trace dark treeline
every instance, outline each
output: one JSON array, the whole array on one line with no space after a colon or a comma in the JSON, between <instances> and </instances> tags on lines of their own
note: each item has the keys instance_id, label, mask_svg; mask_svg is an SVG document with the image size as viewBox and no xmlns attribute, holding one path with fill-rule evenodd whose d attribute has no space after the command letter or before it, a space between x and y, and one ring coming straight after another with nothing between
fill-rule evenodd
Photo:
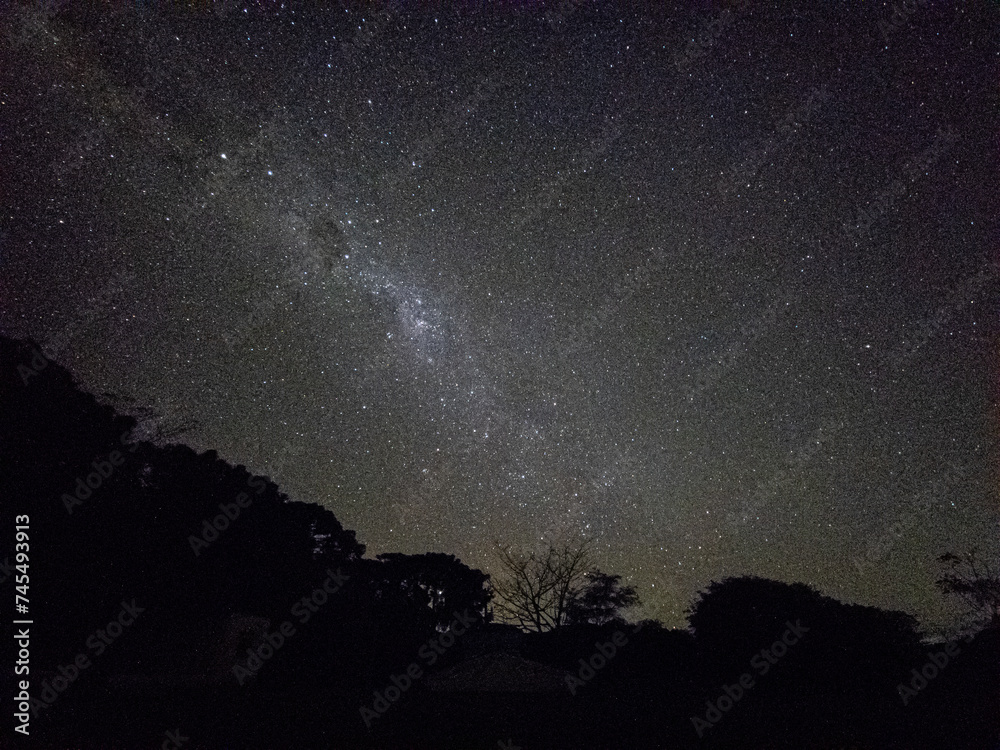
<instances>
[{"instance_id":1,"label":"dark treeline","mask_svg":"<svg viewBox=\"0 0 1000 750\"><path fill-rule=\"evenodd\" d=\"M809 588L750 577L713 583L691 607L688 630L667 630L655 622L568 626L531 634L492 622L490 578L447 554L365 556L365 547L330 511L316 504L291 501L273 481L186 446L138 440L136 420L77 388L68 372L29 342L2 338L2 489L5 521L0 555L6 570L14 561L14 515L30 515L30 569L32 722L25 747L96 747L275 748L697 748L996 748L1000 707L998 635L995 623L972 637L942 644L924 641L913 617L839 602ZM13 598L14 571L0 583L5 598ZM12 685L14 656L3 665Z\"/></svg>"}]
</instances>

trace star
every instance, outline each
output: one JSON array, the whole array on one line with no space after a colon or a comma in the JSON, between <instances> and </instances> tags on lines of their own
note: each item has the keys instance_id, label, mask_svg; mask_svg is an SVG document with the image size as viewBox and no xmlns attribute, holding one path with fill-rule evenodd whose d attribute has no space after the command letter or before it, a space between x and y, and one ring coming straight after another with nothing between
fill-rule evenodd
<instances>
[{"instance_id":1,"label":"star","mask_svg":"<svg viewBox=\"0 0 1000 750\"><path fill-rule=\"evenodd\" d=\"M866 44L882 35L874 12L848 41L830 32L833 9L798 19L793 39L816 38L810 57L751 55L734 68L733 55L789 43L788 18L735 11L693 11L685 33L640 13L598 17L564 1L556 28L487 26L476 45L459 41L462 23L413 24L402 5L374 44L331 57L324 41L353 36L333 14L277 8L266 19L246 3L237 24L155 24L108 38L82 13L71 22L21 5L8 24L20 58L18 86L43 98L4 93L0 108L27 124L11 132L11 208L0 219L0 324L10 333L59 343L59 358L94 392L120 394L132 403L200 422L182 440L280 480L299 499L323 503L372 551L460 551L470 566L486 566L494 538L530 550L547 537L574 534L597 540L601 569L631 577L649 596L642 614L682 627L688 600L709 581L741 572L803 580L863 604L896 606L939 625L956 614L940 604L930 563L939 546L961 550L997 522L986 460L994 442L981 410L991 402L986 303L994 280L982 215L989 212L988 138L973 124L993 116L977 82L989 78L965 24L942 24L934 46L908 45L909 99L875 95L901 74L891 58L872 61ZM893 548L901 564L888 582L852 569L870 539L940 475L939 500L920 515L929 533L908 535ZM293 24L303 50L262 42L265 24ZM126 267L137 280L101 297L98 289ZM669 586L655 578L665 559L677 571ZM196 52L173 57L177 42Z\"/></svg>"}]
</instances>

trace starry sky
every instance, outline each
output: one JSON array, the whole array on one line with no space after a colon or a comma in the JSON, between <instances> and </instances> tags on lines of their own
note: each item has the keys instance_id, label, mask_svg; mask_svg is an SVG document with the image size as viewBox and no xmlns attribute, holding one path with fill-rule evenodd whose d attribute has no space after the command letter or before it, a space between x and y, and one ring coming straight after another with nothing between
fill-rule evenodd
<instances>
[{"instance_id":1,"label":"starry sky","mask_svg":"<svg viewBox=\"0 0 1000 750\"><path fill-rule=\"evenodd\" d=\"M12 3L0 25L0 151L4 210L0 220L0 322L4 334L35 337L92 392L112 394L122 408L152 407L175 438L275 478L292 498L323 503L375 553L442 551L496 574L496 543L530 551L558 539L593 539L596 563L637 587L647 615L678 626L696 592L713 580L745 573L808 583L841 600L910 611L934 628L956 622L961 613L934 589L938 553L979 548L995 562L998 519L996 462L997 11L986 3L896 4L601 3L329 4L241 2L97 4Z\"/></svg>"}]
</instances>

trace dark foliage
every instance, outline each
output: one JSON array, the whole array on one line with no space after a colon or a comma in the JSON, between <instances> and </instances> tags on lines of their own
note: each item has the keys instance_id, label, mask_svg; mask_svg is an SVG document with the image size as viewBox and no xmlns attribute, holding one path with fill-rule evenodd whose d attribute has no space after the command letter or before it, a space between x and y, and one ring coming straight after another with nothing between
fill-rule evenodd
<instances>
[{"instance_id":1,"label":"dark foliage","mask_svg":"<svg viewBox=\"0 0 1000 750\"><path fill-rule=\"evenodd\" d=\"M209 452L133 439L138 422L78 389L65 369L46 359L33 343L0 338L0 476L5 528L12 528L14 513L31 515L32 690L84 653L93 664L34 719L33 738L43 746L103 747L160 745L164 729L180 726L193 747L353 747L493 748L509 739L521 747L676 748L994 748L998 738L1000 638L994 624L968 640L948 644L923 642L910 615L837 602L804 585L747 577L712 583L691 607L688 630L666 630L653 620L636 627L619 616L637 597L617 576L592 571L563 628L520 635L509 626L487 625L440 656L439 667L493 652L495 668L561 670L569 680L565 691L495 693L433 692L421 681L429 668L419 655L441 637L458 611L489 621L490 577L447 554L364 556L365 548L325 507L290 500L274 483ZM943 589L993 607L991 576L976 575L975 558L948 557ZM359 717L359 706L369 705L415 663L422 671L369 732ZM133 599L145 611L99 656L89 639ZM744 674L753 680L699 738L692 717L705 717L709 704L734 691ZM286 624L295 630L243 680L234 671ZM908 697L902 690L928 662L940 664L947 648L949 660Z\"/></svg>"}]
</instances>

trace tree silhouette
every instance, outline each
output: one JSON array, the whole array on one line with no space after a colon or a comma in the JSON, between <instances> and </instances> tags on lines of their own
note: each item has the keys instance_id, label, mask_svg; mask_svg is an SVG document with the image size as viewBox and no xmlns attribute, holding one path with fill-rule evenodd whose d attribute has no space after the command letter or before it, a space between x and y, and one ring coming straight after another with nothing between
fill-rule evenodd
<instances>
[{"instance_id":1,"label":"tree silhouette","mask_svg":"<svg viewBox=\"0 0 1000 750\"><path fill-rule=\"evenodd\" d=\"M378 574L380 583L387 589L403 594L407 600L422 608L429 608L433 614L435 627L444 628L454 619L454 613L469 610L471 614L477 614L485 620L487 616L487 607L492 595L488 587L489 576L480 571L469 568L453 555L438 553L428 553L421 555L408 555L397 553L384 553L376 557L382 563Z\"/></svg>"},{"instance_id":2,"label":"tree silhouette","mask_svg":"<svg viewBox=\"0 0 1000 750\"><path fill-rule=\"evenodd\" d=\"M976 611L981 612L992 626L1000 626L1000 575L984 560L980 558L976 548L960 556L950 552L940 555L938 560L947 570L936 583L943 593L957 595Z\"/></svg>"},{"instance_id":3,"label":"tree silhouette","mask_svg":"<svg viewBox=\"0 0 1000 750\"><path fill-rule=\"evenodd\" d=\"M131 660L140 669L153 653L190 651L196 640L194 631L228 619L235 613L285 618L295 596L308 593L325 577L326 567L350 566L364 554L364 548L329 510L314 504L293 502L272 482L225 462L213 450L200 454L186 446L134 441L139 422L78 388L70 374L56 362L47 359L35 343L0 337L0 488L2 496L17 498L16 512L30 515L32 526L45 529L46 553L31 561L38 579L61 583L33 591L32 603L39 615L39 645L35 652L41 663L65 658L65 650L77 648L98 620L112 616L123 598L135 597L150 613L133 633ZM127 653L116 649L101 665ZM146 646L137 645L145 632Z\"/></svg>"},{"instance_id":4,"label":"tree silhouette","mask_svg":"<svg viewBox=\"0 0 1000 750\"><path fill-rule=\"evenodd\" d=\"M621 585L621 576L603 573L596 568L585 574L586 584L570 602L567 612L567 621L572 624L586 624L603 625L621 619L621 611L639 605L639 597L634 587Z\"/></svg>"},{"instance_id":5,"label":"tree silhouette","mask_svg":"<svg viewBox=\"0 0 1000 750\"><path fill-rule=\"evenodd\" d=\"M499 545L501 560L506 576L494 584L493 590L495 605L501 618L514 623L527 630L542 632L559 628L567 623L570 606L586 585L585 573L589 568L590 541L578 543L565 542L558 546L551 546L543 553L519 554Z\"/></svg>"},{"instance_id":6,"label":"tree silhouette","mask_svg":"<svg viewBox=\"0 0 1000 750\"><path fill-rule=\"evenodd\" d=\"M916 620L909 614L838 602L801 583L792 584L749 576L713 582L691 607L688 620L695 635L702 691L710 691L745 671L759 680L748 696L758 712L737 711L713 733L723 746L803 747L822 738L831 746L889 747L894 726L903 720L905 709L895 688L903 674L926 658L920 642ZM793 698L797 710L790 716L787 707Z\"/></svg>"}]
</instances>

